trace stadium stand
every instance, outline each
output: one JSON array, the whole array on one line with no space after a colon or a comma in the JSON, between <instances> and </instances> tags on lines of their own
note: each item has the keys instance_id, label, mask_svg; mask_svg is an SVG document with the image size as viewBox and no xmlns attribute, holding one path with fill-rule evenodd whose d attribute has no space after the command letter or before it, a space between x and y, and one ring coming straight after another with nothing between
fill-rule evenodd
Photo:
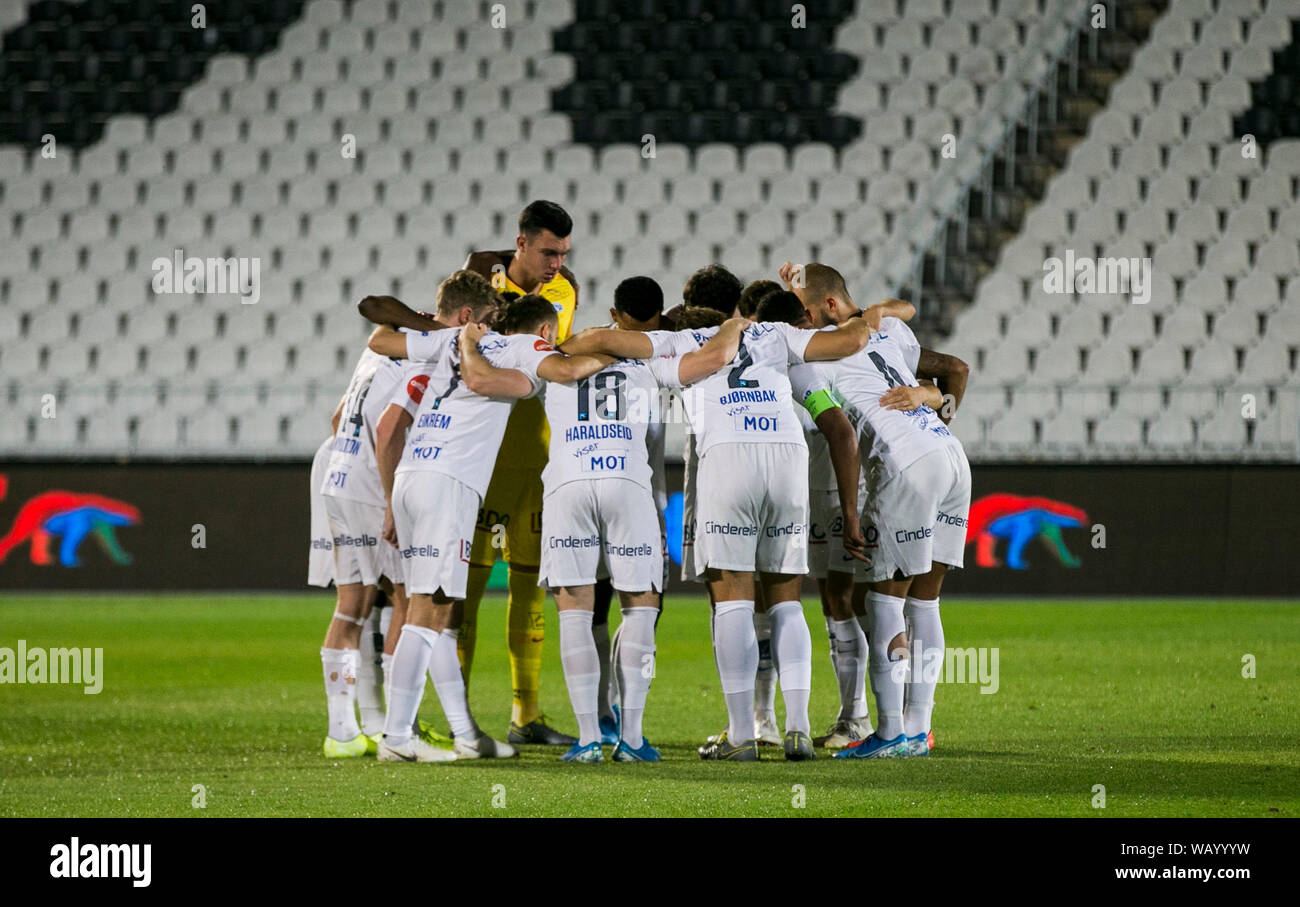
<instances>
[{"instance_id":1,"label":"stadium stand","mask_svg":"<svg viewBox=\"0 0 1300 907\"><path fill-rule=\"evenodd\" d=\"M367 331L353 307L362 294L383 290L429 309L435 284L475 249L510 240L517 211L532 197L560 200L576 217L571 265L583 288L577 328L603 321L613 284L634 271L656 275L671 296L698 265L717 259L747 279L771 275L782 260L826 259L869 295L905 281L881 281L884 267L909 263L911 214L955 221L960 200L934 189L973 178L973 155L943 156L944 136L977 137L990 152L1030 101L1062 84L1061 106L1076 103L1051 48L1077 36L1091 4L1074 0L909 0L809 5L807 29L792 28L789 3L674 0L670 25L661 4L602 0L511 0L497 29L491 3L442 0L256 0L210 5L207 31L147 0L41 1L5 14L0 201L0 414L12 428L0 441L6 454L305 455L313 451ZM1255 161L1212 170L1234 145L1233 119L1286 94L1287 82L1263 82L1290 45L1290 2L1132 4L1135 27L1103 38L1117 80L1038 206L1021 200L1028 213L986 277L951 255L945 272L968 280L955 295L931 279L940 307L923 306L923 338L969 358L977 376L957 430L975 458L1110 456L1295 458L1295 282L1280 282L1296 269L1293 142L1273 140ZM1049 251L1085 241L1116 250L1139 240L1155 248L1157 282L1150 305L1055 298L1029 290ZM184 254L260 260L261 301L243 306L234 295L152 292L152 262ZM1239 439L1185 370L1219 394L1239 385L1258 388L1260 419ZM45 394L77 412L76 428L40 424ZM191 69L167 61L171 46L185 46ZM57 156L42 155L41 135L57 137ZM1105 68L1076 54L1075 66Z\"/></svg>"}]
</instances>

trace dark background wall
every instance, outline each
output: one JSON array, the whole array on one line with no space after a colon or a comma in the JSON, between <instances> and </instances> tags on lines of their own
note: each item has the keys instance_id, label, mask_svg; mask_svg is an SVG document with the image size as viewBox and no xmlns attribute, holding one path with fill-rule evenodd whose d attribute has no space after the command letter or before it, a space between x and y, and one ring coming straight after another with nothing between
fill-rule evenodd
<instances>
[{"instance_id":1,"label":"dark background wall","mask_svg":"<svg viewBox=\"0 0 1300 907\"><path fill-rule=\"evenodd\" d=\"M945 586L954 594L1106 595L1300 595L1299 468L1260 466L1086 466L979 466L974 469L974 499L998 493L1048 498L1086 511L1087 526L1062 529L1061 542L1080 566L1065 567L1042 536L1025 546L1026 569L976 566L975 545L967 546L966 568ZM59 565L57 538L51 546L52 565L32 564L30 543L19 543L0 564L0 589L304 589L308 538L308 463L273 464L0 464L8 489L0 504L0 547L24 504L48 490L94 493L136 506L140 521L113 530L130 564L116 564L93 534L79 545L80 567ZM206 548L193 547L195 524L204 526ZM670 469L670 486L680 488L681 467ZM1094 547L1097 526L1104 526L1105 548ZM998 539L994 553L1004 562L1007 542Z\"/></svg>"}]
</instances>

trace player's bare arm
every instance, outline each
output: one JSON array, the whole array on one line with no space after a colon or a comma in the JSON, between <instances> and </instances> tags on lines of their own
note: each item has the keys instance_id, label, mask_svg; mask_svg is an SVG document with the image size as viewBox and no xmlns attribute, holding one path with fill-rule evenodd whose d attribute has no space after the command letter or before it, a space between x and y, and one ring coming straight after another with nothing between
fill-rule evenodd
<instances>
[{"instance_id":1,"label":"player's bare arm","mask_svg":"<svg viewBox=\"0 0 1300 907\"><path fill-rule=\"evenodd\" d=\"M380 324L373 330L367 343L368 348L375 353L392 358L407 359L406 334L386 324Z\"/></svg>"},{"instance_id":2,"label":"player's bare arm","mask_svg":"<svg viewBox=\"0 0 1300 907\"><path fill-rule=\"evenodd\" d=\"M520 398L528 396L533 390L532 382L524 373L516 369L503 369L495 367L482 354L477 345L488 332L483 324L471 323L461 328L459 342L461 355L460 372L461 378L470 390L482 396L503 398Z\"/></svg>"},{"instance_id":3,"label":"player's bare arm","mask_svg":"<svg viewBox=\"0 0 1300 907\"><path fill-rule=\"evenodd\" d=\"M682 356L678 365L678 379L684 387L712 374L730 363L736 356L745 329L753 323L746 318L732 318L723 323L716 334L697 350Z\"/></svg>"},{"instance_id":4,"label":"player's bare arm","mask_svg":"<svg viewBox=\"0 0 1300 907\"><path fill-rule=\"evenodd\" d=\"M884 317L893 317L905 322L909 321L916 315L916 310L912 303L897 299L890 298L864 309L861 316L861 320L866 321L873 331L878 331Z\"/></svg>"},{"instance_id":5,"label":"player's bare arm","mask_svg":"<svg viewBox=\"0 0 1300 907\"><path fill-rule=\"evenodd\" d=\"M804 361L819 361L839 359L852 355L866 347L873 329L865 318L854 318L836 329L815 332L804 351Z\"/></svg>"},{"instance_id":6,"label":"player's bare arm","mask_svg":"<svg viewBox=\"0 0 1300 907\"><path fill-rule=\"evenodd\" d=\"M602 353L620 359L640 359L649 358L654 355L653 342L647 334L637 331L627 331L605 328L584 331L561 344L558 350L570 356Z\"/></svg>"},{"instance_id":7,"label":"player's bare arm","mask_svg":"<svg viewBox=\"0 0 1300 907\"><path fill-rule=\"evenodd\" d=\"M825 410L816 416L815 423L827 442L836 479L842 514L844 514L842 537L844 548L855 558L866 561L865 550L866 544L859 521L855 518L858 511L858 483L860 468L860 453L857 433L841 407L835 406Z\"/></svg>"},{"instance_id":8,"label":"player's bare arm","mask_svg":"<svg viewBox=\"0 0 1300 907\"><path fill-rule=\"evenodd\" d=\"M895 386L881 396L880 403L885 409L909 412L925 404L938 413L944 402L944 395L935 384L923 383L916 387L903 386Z\"/></svg>"},{"instance_id":9,"label":"player's bare arm","mask_svg":"<svg viewBox=\"0 0 1300 907\"><path fill-rule=\"evenodd\" d=\"M383 534L384 539L394 546L398 544L392 518L391 501L395 471L401 458L407 431L413 422L413 417L400 406L391 404L386 407L376 426L375 452L378 470L387 503Z\"/></svg>"},{"instance_id":10,"label":"player's bare arm","mask_svg":"<svg viewBox=\"0 0 1300 907\"><path fill-rule=\"evenodd\" d=\"M447 327L431 316L414 310L393 297L371 295L362 299L358 305L358 313L367 320L375 324L420 331L431 331Z\"/></svg>"},{"instance_id":11,"label":"player's bare arm","mask_svg":"<svg viewBox=\"0 0 1300 907\"><path fill-rule=\"evenodd\" d=\"M599 353L574 356L559 354L544 359L538 366L538 375L545 380L560 383L572 383L592 375L618 360L615 357Z\"/></svg>"},{"instance_id":12,"label":"player's bare arm","mask_svg":"<svg viewBox=\"0 0 1300 907\"><path fill-rule=\"evenodd\" d=\"M957 357L922 348L919 355L917 370L917 377L933 379L939 392L940 406L931 406L945 423L950 422L963 398L969 376L969 367L966 362Z\"/></svg>"}]
</instances>

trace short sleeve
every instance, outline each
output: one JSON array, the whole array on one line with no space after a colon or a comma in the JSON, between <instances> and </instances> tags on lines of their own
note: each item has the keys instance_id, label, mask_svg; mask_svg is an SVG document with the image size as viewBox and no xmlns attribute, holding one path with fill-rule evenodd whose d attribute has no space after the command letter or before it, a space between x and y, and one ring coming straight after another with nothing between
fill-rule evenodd
<instances>
[{"instance_id":1,"label":"short sleeve","mask_svg":"<svg viewBox=\"0 0 1300 907\"><path fill-rule=\"evenodd\" d=\"M514 368L528 377L534 388L534 395L543 385L543 381L538 374L538 367L543 360L559 354L554 348L542 338L531 334L511 335L505 347L484 351L485 356L491 364L500 368Z\"/></svg>"},{"instance_id":2,"label":"short sleeve","mask_svg":"<svg viewBox=\"0 0 1300 907\"><path fill-rule=\"evenodd\" d=\"M397 405L414 418L426 391L430 377L426 368L416 366L408 366L398 380L396 388L389 401L389 405Z\"/></svg>"},{"instance_id":3,"label":"short sleeve","mask_svg":"<svg viewBox=\"0 0 1300 907\"><path fill-rule=\"evenodd\" d=\"M431 362L438 358L441 352L440 346L446 343L448 336L443 330L420 332L409 331L405 333L406 341L407 359L414 362Z\"/></svg>"},{"instance_id":4,"label":"short sleeve","mask_svg":"<svg viewBox=\"0 0 1300 907\"><path fill-rule=\"evenodd\" d=\"M777 322L773 323L785 341L788 351L790 364L796 364L804 362L804 356L807 347L812 338L817 332L813 330L808 330L797 328L792 325Z\"/></svg>"},{"instance_id":5,"label":"short sleeve","mask_svg":"<svg viewBox=\"0 0 1300 907\"><path fill-rule=\"evenodd\" d=\"M910 371L915 375L919 364L919 358L921 347L919 341L908 325L899 319L892 317L882 319L881 329L896 340L897 344Z\"/></svg>"},{"instance_id":6,"label":"short sleeve","mask_svg":"<svg viewBox=\"0 0 1300 907\"><path fill-rule=\"evenodd\" d=\"M708 338L700 339L702 335L696 331L682 330L684 331L652 331L647 333L651 340L654 357L675 356L681 356L698 349Z\"/></svg>"},{"instance_id":7,"label":"short sleeve","mask_svg":"<svg viewBox=\"0 0 1300 907\"><path fill-rule=\"evenodd\" d=\"M662 387L679 388L683 386L679 377L680 357L672 356L666 356L653 359L648 361L648 367L651 374Z\"/></svg>"},{"instance_id":8,"label":"short sleeve","mask_svg":"<svg viewBox=\"0 0 1300 907\"><path fill-rule=\"evenodd\" d=\"M808 363L794 366L788 370L794 397L813 420L828 409L840 407L841 404L833 389L829 375L823 366Z\"/></svg>"}]
</instances>

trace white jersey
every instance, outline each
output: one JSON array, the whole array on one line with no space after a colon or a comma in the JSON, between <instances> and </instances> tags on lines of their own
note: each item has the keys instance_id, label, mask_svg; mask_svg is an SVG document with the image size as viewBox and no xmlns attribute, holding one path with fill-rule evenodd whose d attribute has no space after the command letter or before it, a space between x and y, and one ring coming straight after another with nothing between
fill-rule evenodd
<instances>
[{"instance_id":1,"label":"white jersey","mask_svg":"<svg viewBox=\"0 0 1300 907\"><path fill-rule=\"evenodd\" d=\"M856 354L829 364L827 371L849 417L863 440L870 442L870 458L879 460L889 473L897 472L928 453L959 443L931 408L925 405L911 411L888 410L880 405L880 398L893 386L919 386L913 370L919 360L920 346L911 330L900 320L891 317L883 319L880 331L872 335L866 347Z\"/></svg>"},{"instance_id":2,"label":"white jersey","mask_svg":"<svg viewBox=\"0 0 1300 907\"><path fill-rule=\"evenodd\" d=\"M381 507L385 507L385 498L379 477L374 442L377 423L397 387L406 365L405 361L390 359L366 349L358 360L344 398L344 404L337 431L333 439L326 475L320 490L322 494Z\"/></svg>"},{"instance_id":3,"label":"white jersey","mask_svg":"<svg viewBox=\"0 0 1300 907\"><path fill-rule=\"evenodd\" d=\"M696 436L697 453L701 458L714 446L724 443L791 443L805 448L804 434L794 409L788 372L789 365L803 363L803 354L815 331L798 329L783 323L765 322L753 324L744 330L736 357L730 364L687 388L683 394L687 417ZM656 340L655 354L684 355L699 348L719 331L717 327L671 332Z\"/></svg>"},{"instance_id":4,"label":"white jersey","mask_svg":"<svg viewBox=\"0 0 1300 907\"><path fill-rule=\"evenodd\" d=\"M460 328L406 335L409 362L421 368L407 370L407 380L401 383L389 402L403 407L414 418L396 474L427 470L448 475L483 496L489 483L514 399L485 397L471 391L460 378ZM492 331L479 342L479 351L495 367L519 370L532 381L534 395L542 384L536 370L539 362L557 353L544 339L532 334L502 335Z\"/></svg>"},{"instance_id":5,"label":"white jersey","mask_svg":"<svg viewBox=\"0 0 1300 907\"><path fill-rule=\"evenodd\" d=\"M835 491L838 487L827 440L817 428L814 417L804 405L822 391L833 398L834 393L829 375L820 363L805 363L789 367L789 373L796 413L803 429L809 452L809 492L824 491Z\"/></svg>"},{"instance_id":6,"label":"white jersey","mask_svg":"<svg viewBox=\"0 0 1300 907\"><path fill-rule=\"evenodd\" d=\"M548 384L545 389L545 410L550 429L548 459L542 478L547 496L566 483L584 479L617 478L629 479L651 492L654 482L647 441L649 426L661 422L659 392L664 381L676 386L676 364L668 359L626 359L615 362L580 382ZM649 332L653 342L664 343L667 332Z\"/></svg>"}]
</instances>

